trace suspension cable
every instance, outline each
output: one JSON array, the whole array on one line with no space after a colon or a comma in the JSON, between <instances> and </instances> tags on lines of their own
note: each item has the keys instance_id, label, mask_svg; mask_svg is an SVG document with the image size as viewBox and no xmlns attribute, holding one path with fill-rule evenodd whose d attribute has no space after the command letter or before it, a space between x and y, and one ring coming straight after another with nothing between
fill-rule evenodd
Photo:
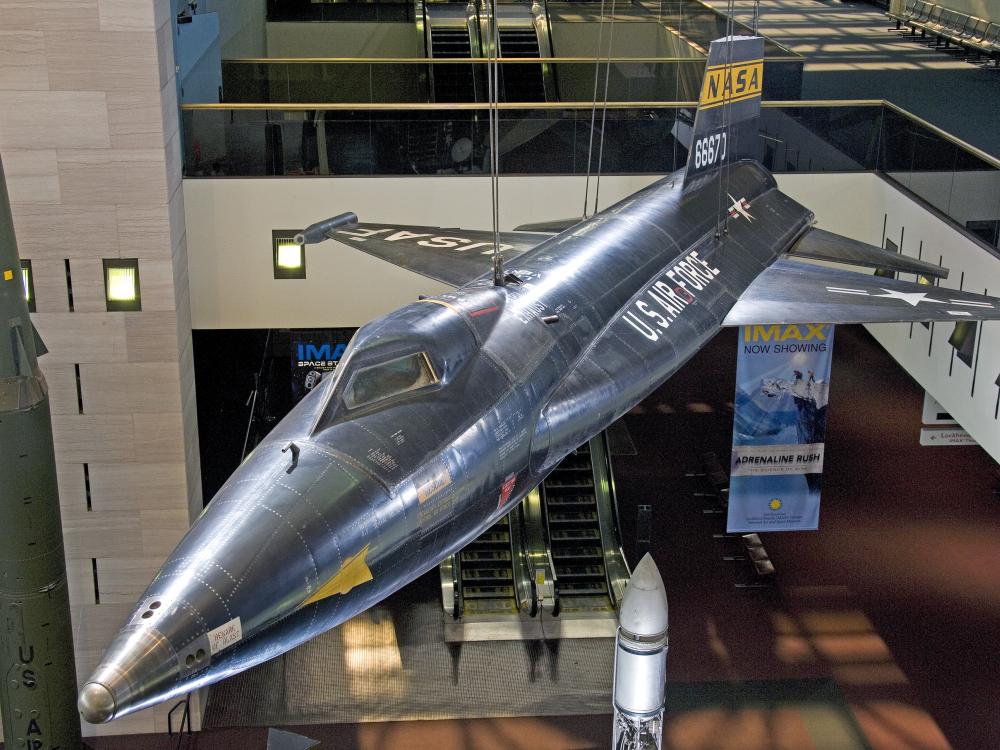
<instances>
[{"instance_id":1,"label":"suspension cable","mask_svg":"<svg viewBox=\"0 0 1000 750\"><path fill-rule=\"evenodd\" d=\"M606 119L608 100L608 92L613 45L615 16L615 4L616 0L612 0L611 7L611 19L609 29L609 43L605 75L603 108L602 112L601 131L598 159L595 192L594 213L596 214L598 210L599 192L602 167L606 127Z\"/></svg>"},{"instance_id":2,"label":"suspension cable","mask_svg":"<svg viewBox=\"0 0 1000 750\"><path fill-rule=\"evenodd\" d=\"M503 258L500 251L499 230L499 138L498 130L499 122L499 67L498 63L499 51L496 9L496 0L491 0L487 6L488 12L487 76L488 80L489 114L489 140L491 183L491 202L493 237L493 281L495 286L504 286Z\"/></svg>"},{"instance_id":3,"label":"suspension cable","mask_svg":"<svg viewBox=\"0 0 1000 750\"><path fill-rule=\"evenodd\" d=\"M671 162L671 173L677 170L678 144L678 138L679 130L678 126L680 109L675 109L673 135L673 150ZM674 61L675 71L675 79L674 100L680 100L679 90L680 88L680 63ZM683 33L682 29L683 11L683 0L678 0L678 9L677 28L678 34ZM659 0L658 17L657 15L658 27L658 33L665 30L663 26L662 14L663 0Z\"/></svg>"},{"instance_id":4,"label":"suspension cable","mask_svg":"<svg viewBox=\"0 0 1000 750\"><path fill-rule=\"evenodd\" d=\"M589 186L591 171L593 146L596 118L596 109L598 98L598 92L600 65L600 54L603 41L603 32L605 20L605 0L601 0L600 13L599 34L595 56L594 79L589 139L587 158L587 164L582 219L587 218L589 206Z\"/></svg>"},{"instance_id":5,"label":"suspension cable","mask_svg":"<svg viewBox=\"0 0 1000 750\"><path fill-rule=\"evenodd\" d=\"M729 0L728 36L730 40L729 44L728 67L727 72L730 77L732 76L733 55L733 37L735 33L735 0ZM731 106L726 106L725 128L728 152L730 147L728 142L732 136L734 153L739 154L738 133L732 132L733 116ZM728 237L729 212L727 205L722 216L723 226L723 238ZM730 196L731 169L729 164L725 164L726 197ZM731 105L733 95L732 88L730 86L729 97Z\"/></svg>"}]
</instances>

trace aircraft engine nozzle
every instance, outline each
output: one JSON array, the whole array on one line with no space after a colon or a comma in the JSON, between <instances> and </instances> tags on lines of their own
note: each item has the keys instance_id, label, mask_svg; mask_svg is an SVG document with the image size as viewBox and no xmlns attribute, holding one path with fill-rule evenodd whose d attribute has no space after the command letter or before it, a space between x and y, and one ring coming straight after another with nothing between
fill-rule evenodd
<instances>
[{"instance_id":1,"label":"aircraft engine nozzle","mask_svg":"<svg viewBox=\"0 0 1000 750\"><path fill-rule=\"evenodd\" d=\"M335 229L345 226L358 223L358 216L352 212L347 212L316 223L311 225L293 238L295 242L302 245L319 243L327 239L327 233Z\"/></svg>"}]
</instances>

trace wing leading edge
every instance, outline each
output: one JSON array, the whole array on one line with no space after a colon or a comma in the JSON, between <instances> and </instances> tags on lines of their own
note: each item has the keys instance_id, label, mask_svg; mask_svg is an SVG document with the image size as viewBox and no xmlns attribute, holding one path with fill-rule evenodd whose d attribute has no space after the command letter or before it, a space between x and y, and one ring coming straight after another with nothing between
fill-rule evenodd
<instances>
[{"instance_id":1,"label":"wing leading edge","mask_svg":"<svg viewBox=\"0 0 1000 750\"><path fill-rule=\"evenodd\" d=\"M918 322L977 320L1000 320L1000 299L944 288L867 275L784 259L779 259L756 278L745 291L722 323L727 326L762 324Z\"/></svg>"},{"instance_id":2,"label":"wing leading edge","mask_svg":"<svg viewBox=\"0 0 1000 750\"><path fill-rule=\"evenodd\" d=\"M820 260L923 275L929 278L948 278L948 269L865 243L817 228L810 228L788 251L790 255Z\"/></svg>"}]
</instances>

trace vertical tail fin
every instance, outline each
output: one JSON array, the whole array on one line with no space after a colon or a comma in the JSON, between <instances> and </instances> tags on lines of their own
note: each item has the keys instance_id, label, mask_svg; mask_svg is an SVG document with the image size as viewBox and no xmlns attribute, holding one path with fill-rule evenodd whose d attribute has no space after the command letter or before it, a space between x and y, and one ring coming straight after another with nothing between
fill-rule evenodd
<instances>
[{"instance_id":1,"label":"vertical tail fin","mask_svg":"<svg viewBox=\"0 0 1000 750\"><path fill-rule=\"evenodd\" d=\"M685 187L697 176L748 156L755 146L763 80L764 39L760 37L732 36L716 40L711 43L694 125L685 178Z\"/></svg>"}]
</instances>

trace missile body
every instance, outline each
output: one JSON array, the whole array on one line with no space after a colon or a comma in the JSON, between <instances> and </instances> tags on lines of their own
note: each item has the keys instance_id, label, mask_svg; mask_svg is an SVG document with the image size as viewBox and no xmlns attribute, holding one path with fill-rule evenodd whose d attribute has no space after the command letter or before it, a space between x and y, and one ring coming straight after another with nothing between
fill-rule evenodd
<instances>
[{"instance_id":1,"label":"missile body","mask_svg":"<svg viewBox=\"0 0 1000 750\"><path fill-rule=\"evenodd\" d=\"M614 711L613 750L659 750L661 746L665 696L666 660L668 645L668 607L662 579L652 557L647 553L633 572L623 599L617 632L613 695Z\"/></svg>"},{"instance_id":2,"label":"missile body","mask_svg":"<svg viewBox=\"0 0 1000 750\"><path fill-rule=\"evenodd\" d=\"M0 164L0 319L4 322L0 343L0 589L0 710L7 747L34 750L57 747L67 750L80 747L80 724L76 708L76 675L49 404L46 384L37 364L37 340L29 316L3 172Z\"/></svg>"}]
</instances>

